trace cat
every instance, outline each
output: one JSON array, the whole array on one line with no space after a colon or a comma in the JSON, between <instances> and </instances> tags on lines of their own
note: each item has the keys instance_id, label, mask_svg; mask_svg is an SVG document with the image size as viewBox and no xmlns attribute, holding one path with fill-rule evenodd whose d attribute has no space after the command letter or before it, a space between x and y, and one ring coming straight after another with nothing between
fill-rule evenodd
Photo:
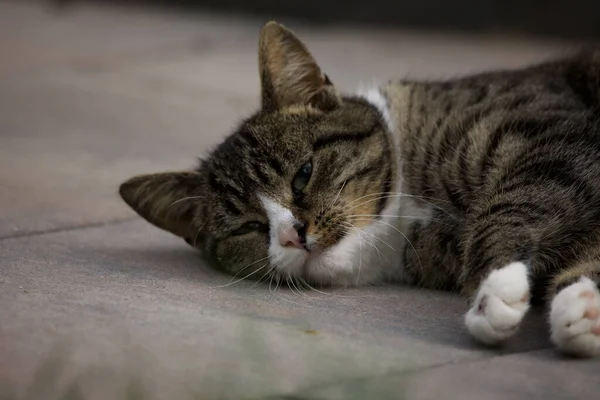
<instances>
[{"instance_id":1,"label":"cat","mask_svg":"<svg viewBox=\"0 0 600 400\"><path fill-rule=\"evenodd\" d=\"M549 304L550 338L560 352L587 357L600 356L600 52L584 51L515 70L497 70L444 81L398 81L368 88L357 95L341 95L299 38L284 26L271 21L261 29L258 52L261 87L261 109L243 122L193 170L140 175L127 180L119 188L122 199L145 220L182 238L208 256L217 267L240 278L279 279L307 285L361 285L392 281L459 292L471 299L464 321L468 331L483 344L498 345L514 335L534 298L544 298Z\"/></svg>"}]
</instances>

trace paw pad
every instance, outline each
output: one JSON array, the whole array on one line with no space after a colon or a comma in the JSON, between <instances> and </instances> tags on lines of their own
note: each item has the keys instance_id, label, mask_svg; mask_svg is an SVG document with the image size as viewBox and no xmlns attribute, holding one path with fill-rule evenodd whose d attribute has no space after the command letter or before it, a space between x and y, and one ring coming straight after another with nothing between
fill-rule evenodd
<instances>
[{"instance_id":1,"label":"paw pad","mask_svg":"<svg viewBox=\"0 0 600 400\"><path fill-rule=\"evenodd\" d=\"M551 337L554 344L565 353L581 356L593 356L600 355L600 294L594 282L584 277L578 281L564 288L557 294L552 302L550 315L551 331Z\"/></svg>"},{"instance_id":2,"label":"paw pad","mask_svg":"<svg viewBox=\"0 0 600 400\"><path fill-rule=\"evenodd\" d=\"M582 291L579 296L579 297L583 298L592 299L594 298L596 294L594 292L585 290L587 291Z\"/></svg>"}]
</instances>

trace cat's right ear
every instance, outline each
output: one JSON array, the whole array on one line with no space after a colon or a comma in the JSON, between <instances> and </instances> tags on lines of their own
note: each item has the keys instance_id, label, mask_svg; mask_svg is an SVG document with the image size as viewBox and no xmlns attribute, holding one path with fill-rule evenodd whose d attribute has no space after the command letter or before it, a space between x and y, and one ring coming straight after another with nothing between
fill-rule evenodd
<instances>
[{"instance_id":1,"label":"cat's right ear","mask_svg":"<svg viewBox=\"0 0 600 400\"><path fill-rule=\"evenodd\" d=\"M202 179L200 173L192 171L182 171L151 174L135 176L120 185L119 193L123 200L138 214L152 224L162 229L188 240L192 237L192 221L196 217L195 209L202 200L202 195L199 191L202 187Z\"/></svg>"},{"instance_id":2,"label":"cat's right ear","mask_svg":"<svg viewBox=\"0 0 600 400\"><path fill-rule=\"evenodd\" d=\"M262 107L264 111L274 111L285 107L297 105L310 105L323 110L331 110L341 103L340 97L328 77L323 73L315 60L301 40L283 26L275 22L269 22L261 30L259 42L259 69L261 81L261 89Z\"/></svg>"}]
</instances>

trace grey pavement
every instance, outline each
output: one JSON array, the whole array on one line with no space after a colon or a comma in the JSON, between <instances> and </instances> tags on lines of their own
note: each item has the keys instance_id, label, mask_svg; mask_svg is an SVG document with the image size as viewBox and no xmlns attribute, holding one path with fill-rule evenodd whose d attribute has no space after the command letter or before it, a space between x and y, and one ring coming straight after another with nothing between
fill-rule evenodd
<instances>
[{"instance_id":1,"label":"grey pavement","mask_svg":"<svg viewBox=\"0 0 600 400\"><path fill-rule=\"evenodd\" d=\"M449 294L395 286L298 292L245 281L238 282L209 268L187 244L137 218L116 196L119 183L135 174L190 167L258 104L258 80L255 49L258 31L264 20L204 14L79 4L67 13L57 13L34 1L0 1L0 398L12 398L9 392L47 400L77 381L85 399L117 399L140 382L148 398L257 398L286 395L323 399L539 399L595 398L600 387L600 362L563 359L550 348L543 310L534 310L517 336L501 349L484 349L471 340L461 324L467 301ZM457 34L337 27L315 28L283 20L304 39L330 77L344 90L352 90L358 83L405 77L429 78L459 75L497 67L516 67L568 49L572 44L503 36L462 36Z\"/></svg>"}]
</instances>

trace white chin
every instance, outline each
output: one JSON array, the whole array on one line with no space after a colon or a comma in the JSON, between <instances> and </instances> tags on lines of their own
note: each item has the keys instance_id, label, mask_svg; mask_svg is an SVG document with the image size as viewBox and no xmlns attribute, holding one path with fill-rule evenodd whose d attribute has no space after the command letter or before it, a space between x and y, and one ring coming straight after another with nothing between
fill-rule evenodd
<instances>
[{"instance_id":1,"label":"white chin","mask_svg":"<svg viewBox=\"0 0 600 400\"><path fill-rule=\"evenodd\" d=\"M277 266L277 271L281 276L301 279L311 284L338 286L356 286L377 281L377 277L373 277L373 269L362 268L355 262L339 262L349 260L344 260L335 246L319 255L312 255L302 250L290 249L285 249L284 254L280 253L278 258L271 254L271 260L272 264Z\"/></svg>"},{"instance_id":2,"label":"white chin","mask_svg":"<svg viewBox=\"0 0 600 400\"><path fill-rule=\"evenodd\" d=\"M294 277L300 277L304 278L303 275L309 254L304 250L292 248L284 248L280 246L271 246L269 253L270 264L274 266L279 274L285 277L289 276Z\"/></svg>"},{"instance_id":3,"label":"white chin","mask_svg":"<svg viewBox=\"0 0 600 400\"><path fill-rule=\"evenodd\" d=\"M364 271L358 271L354 262L343 264L336 262L334 251L324 253L317 258L310 260L305 268L306 279L310 282L326 285L339 286L356 286L364 284L370 281Z\"/></svg>"}]
</instances>

